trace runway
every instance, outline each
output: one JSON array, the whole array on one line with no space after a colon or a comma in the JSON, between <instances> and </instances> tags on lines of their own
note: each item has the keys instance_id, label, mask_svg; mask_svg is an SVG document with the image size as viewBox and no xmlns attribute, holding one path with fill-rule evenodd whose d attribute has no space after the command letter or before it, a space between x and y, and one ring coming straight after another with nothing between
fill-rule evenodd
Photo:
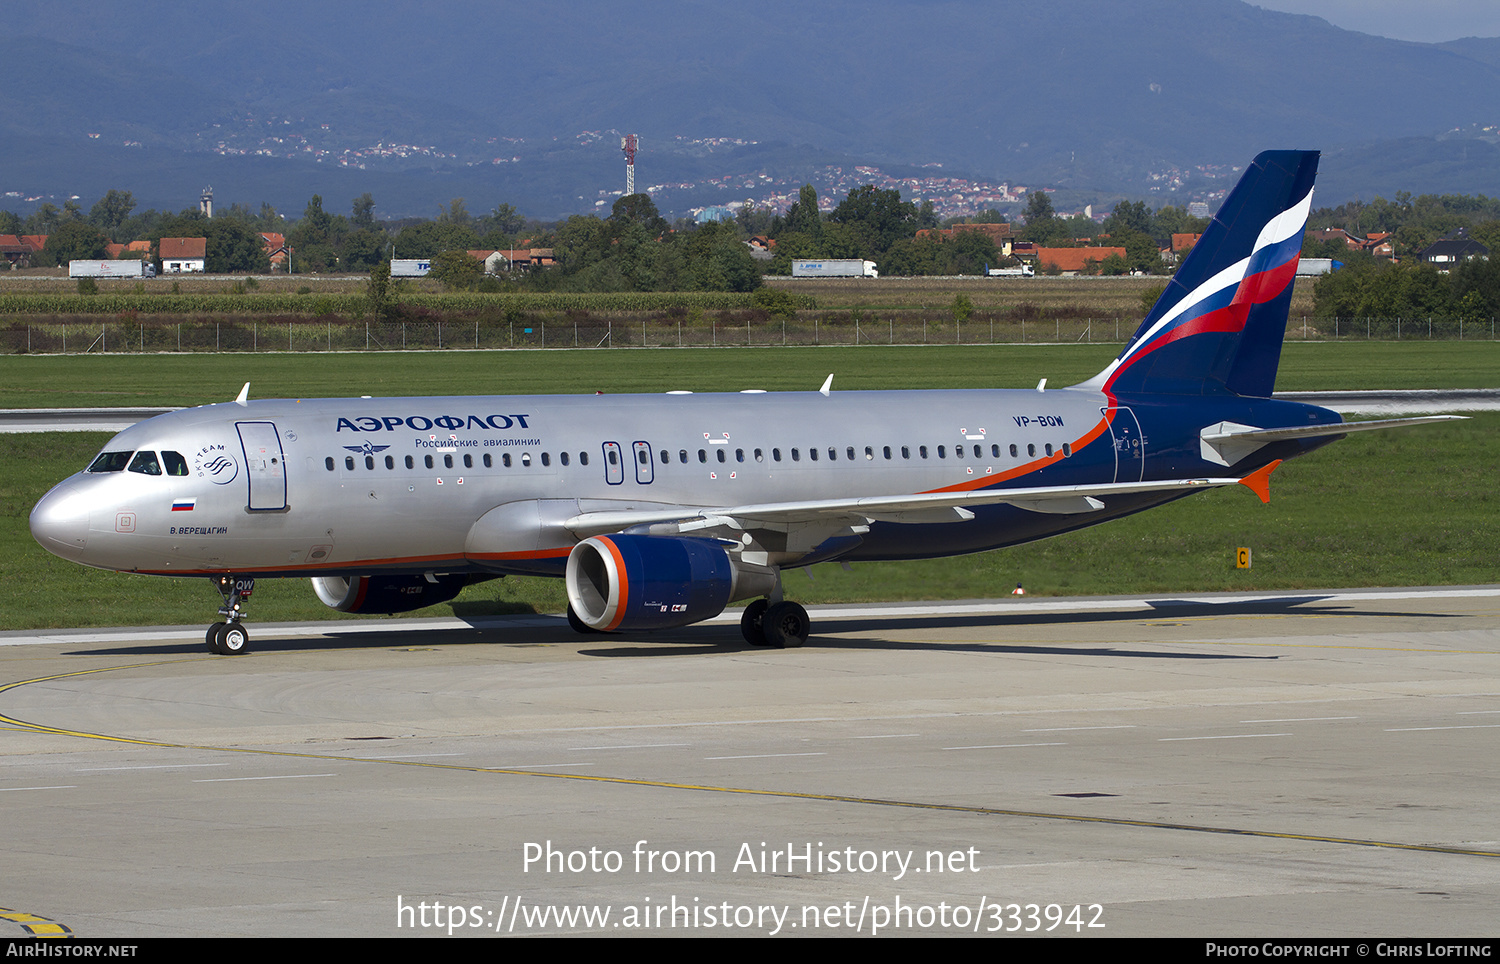
<instances>
[{"instance_id":1,"label":"runway","mask_svg":"<svg viewBox=\"0 0 1500 964\"><path fill-rule=\"evenodd\" d=\"M202 629L6 634L0 641L1 802L9 824L2 905L79 936L490 936L498 934L902 935L1495 937L1500 896L1500 751L1500 587L982 602L814 609L814 638L801 651L749 648L729 621L650 636L574 636L558 618L254 626L255 653L216 658L203 651Z\"/></svg>"}]
</instances>

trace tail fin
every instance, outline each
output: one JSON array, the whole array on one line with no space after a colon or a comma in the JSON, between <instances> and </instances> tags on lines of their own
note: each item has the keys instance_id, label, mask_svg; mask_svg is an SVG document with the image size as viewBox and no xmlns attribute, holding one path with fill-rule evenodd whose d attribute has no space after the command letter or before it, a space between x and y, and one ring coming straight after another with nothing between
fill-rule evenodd
<instances>
[{"instance_id":1,"label":"tail fin","mask_svg":"<svg viewBox=\"0 0 1500 964\"><path fill-rule=\"evenodd\" d=\"M1199 395L1232 394L1269 397L1274 384L1319 154L1314 151L1269 151L1257 156L1204 232L1121 355L1102 372L1081 386L1112 394L1155 393Z\"/></svg>"}]
</instances>

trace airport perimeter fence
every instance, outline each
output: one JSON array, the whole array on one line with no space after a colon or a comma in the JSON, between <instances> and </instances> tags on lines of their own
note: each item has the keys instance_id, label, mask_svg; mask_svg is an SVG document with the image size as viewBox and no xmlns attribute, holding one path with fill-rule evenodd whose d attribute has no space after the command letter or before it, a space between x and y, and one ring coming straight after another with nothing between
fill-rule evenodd
<instances>
[{"instance_id":1,"label":"airport perimeter fence","mask_svg":"<svg viewBox=\"0 0 1500 964\"><path fill-rule=\"evenodd\" d=\"M305 352L570 348L918 345L970 345L1068 343L1121 343L1137 330L1138 318L1062 318L1024 319L980 313L962 322L949 316L881 319L846 312L808 319L792 318L627 322L559 319L528 322L468 322L297 320L290 321L232 320L169 322L133 319L0 324L0 352L43 354L215 352ZM1288 340L1496 340L1496 319L1345 319L1304 317L1288 323Z\"/></svg>"}]
</instances>

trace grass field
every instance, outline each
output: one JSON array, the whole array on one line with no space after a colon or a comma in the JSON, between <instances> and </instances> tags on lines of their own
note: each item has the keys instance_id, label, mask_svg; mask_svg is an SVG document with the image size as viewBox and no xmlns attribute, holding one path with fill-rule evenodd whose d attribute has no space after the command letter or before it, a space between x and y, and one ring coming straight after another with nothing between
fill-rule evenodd
<instances>
[{"instance_id":1,"label":"grass field","mask_svg":"<svg viewBox=\"0 0 1500 964\"><path fill-rule=\"evenodd\" d=\"M859 565L849 572L828 564L786 577L788 595L805 602L969 598L1002 594L1021 581L1032 594L1167 593L1353 586L1492 583L1500 580L1500 518L1494 469L1500 465L1500 414L1488 413L1464 422L1353 436L1276 471L1269 507L1239 487L1203 493L1158 510L1029 546L953 559ZM991 348L752 349L276 356L9 357L0 359L0 407L179 405L228 400L248 378L254 397L509 392L813 389L833 370L836 388L1032 387L1040 375L1061 386L1094 374L1117 350L1099 346L1028 346ZM0 629L135 624L208 624L218 601L206 583L90 571L46 554L31 538L25 524L31 506L52 484L82 467L108 438L99 433L51 433L0 436ZM1439 343L1289 344L1278 387L1287 389L1495 387L1500 378L1500 345ZM509 578L471 587L458 601L430 612L560 611L564 601L559 581ZM341 618L317 602L305 580L267 580L258 585L251 612L256 621ZM1239 545L1254 549L1254 569L1234 570L1232 552Z\"/></svg>"},{"instance_id":2,"label":"grass field","mask_svg":"<svg viewBox=\"0 0 1500 964\"><path fill-rule=\"evenodd\" d=\"M1078 383L1102 369L1119 351L1118 345L1002 345L990 346L759 348L292 354L285 353L110 356L0 356L0 408L62 407L185 406L231 400L247 380L253 397L327 397L369 395L528 394L593 392L732 391L749 388L784 391L816 389L831 371L837 390L1031 388L1044 376L1053 387ZM1290 343L1285 346L1277 388L1284 390L1348 390L1500 387L1500 342L1392 342Z\"/></svg>"}]
</instances>

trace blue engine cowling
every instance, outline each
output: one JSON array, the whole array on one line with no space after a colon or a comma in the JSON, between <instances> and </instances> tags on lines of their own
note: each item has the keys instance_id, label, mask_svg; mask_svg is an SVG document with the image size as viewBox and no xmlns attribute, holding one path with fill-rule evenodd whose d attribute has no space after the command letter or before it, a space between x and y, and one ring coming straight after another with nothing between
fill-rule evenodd
<instances>
[{"instance_id":1,"label":"blue engine cowling","mask_svg":"<svg viewBox=\"0 0 1500 964\"><path fill-rule=\"evenodd\" d=\"M316 593L324 604L339 611L362 614L387 614L408 612L449 601L455 598L468 583L467 575L446 574L432 577L433 581L424 575L378 575L345 577L337 576L315 577L310 580Z\"/></svg>"},{"instance_id":2,"label":"blue engine cowling","mask_svg":"<svg viewBox=\"0 0 1500 964\"><path fill-rule=\"evenodd\" d=\"M745 597L736 593L739 574L727 551L713 540L662 536L616 534L589 538L577 544L569 555L566 572L567 596L574 612L586 625L598 630L649 630L678 627L718 616L732 599Z\"/></svg>"}]
</instances>

